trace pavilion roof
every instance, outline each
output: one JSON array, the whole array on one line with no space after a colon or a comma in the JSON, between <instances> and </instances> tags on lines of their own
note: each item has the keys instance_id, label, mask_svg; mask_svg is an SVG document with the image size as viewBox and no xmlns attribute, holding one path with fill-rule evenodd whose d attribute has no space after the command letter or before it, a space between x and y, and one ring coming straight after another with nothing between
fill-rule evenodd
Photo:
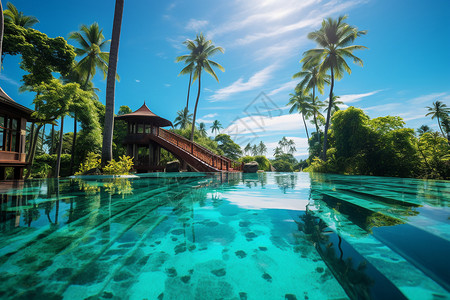
<instances>
[{"instance_id":1,"label":"pavilion roof","mask_svg":"<svg viewBox=\"0 0 450 300\"><path fill-rule=\"evenodd\" d=\"M173 126L171 121L170 121L159 116L155 114L146 106L145 101L144 104L137 110L131 113L115 117L115 119L120 120L124 120L128 122L131 121L143 122L147 124L150 124L155 125L161 127L169 126Z\"/></svg>"},{"instance_id":2,"label":"pavilion roof","mask_svg":"<svg viewBox=\"0 0 450 300\"><path fill-rule=\"evenodd\" d=\"M32 113L34 112L33 110L26 107L14 101L11 97L7 95L1 87L0 88L0 102L16 109L22 112L30 118Z\"/></svg>"}]
</instances>

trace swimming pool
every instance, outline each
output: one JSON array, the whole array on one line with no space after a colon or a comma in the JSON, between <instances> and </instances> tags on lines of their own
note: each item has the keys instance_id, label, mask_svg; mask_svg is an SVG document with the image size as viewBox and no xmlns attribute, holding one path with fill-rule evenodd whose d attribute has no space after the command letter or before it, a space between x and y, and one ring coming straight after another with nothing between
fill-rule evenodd
<instances>
[{"instance_id":1,"label":"swimming pool","mask_svg":"<svg viewBox=\"0 0 450 300\"><path fill-rule=\"evenodd\" d=\"M153 173L137 179L80 180L76 179L44 180L29 180L15 187L0 185L1 202L0 237L0 298L5 299L82 299L86 298L115 299L432 299L449 298L450 278L450 234L449 217L450 183L442 181L355 176L328 175L300 173L222 174L186 173L177 174Z\"/></svg>"}]
</instances>

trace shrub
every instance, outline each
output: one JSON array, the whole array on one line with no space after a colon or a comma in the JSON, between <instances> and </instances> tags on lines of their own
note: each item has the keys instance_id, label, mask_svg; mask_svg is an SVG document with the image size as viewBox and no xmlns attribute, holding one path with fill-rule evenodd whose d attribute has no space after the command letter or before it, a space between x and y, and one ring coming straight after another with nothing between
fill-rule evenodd
<instances>
[{"instance_id":1,"label":"shrub","mask_svg":"<svg viewBox=\"0 0 450 300\"><path fill-rule=\"evenodd\" d=\"M259 156L245 156L240 158L239 161L245 163L247 163L253 161L257 161L259 165L258 170L270 171L270 162L265 156L261 156L261 155Z\"/></svg>"},{"instance_id":2,"label":"shrub","mask_svg":"<svg viewBox=\"0 0 450 300\"><path fill-rule=\"evenodd\" d=\"M79 172L76 172L75 175L80 175L84 173L89 170L96 168L100 168L101 164L101 162L100 155L92 152L89 152L86 157L85 161L84 162L80 164L80 167Z\"/></svg>"},{"instance_id":3,"label":"shrub","mask_svg":"<svg viewBox=\"0 0 450 300\"><path fill-rule=\"evenodd\" d=\"M123 175L128 174L131 169L133 165L133 161L131 157L123 155L123 156L119 157L119 161L115 161L113 158L108 164L108 165L103 168L103 172L106 174L115 175Z\"/></svg>"}]
</instances>

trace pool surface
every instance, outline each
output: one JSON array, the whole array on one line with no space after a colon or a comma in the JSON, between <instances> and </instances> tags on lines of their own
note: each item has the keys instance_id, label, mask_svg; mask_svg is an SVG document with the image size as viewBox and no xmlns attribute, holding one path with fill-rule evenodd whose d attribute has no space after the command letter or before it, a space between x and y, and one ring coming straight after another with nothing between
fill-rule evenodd
<instances>
[{"instance_id":1,"label":"pool surface","mask_svg":"<svg viewBox=\"0 0 450 300\"><path fill-rule=\"evenodd\" d=\"M154 173L138 178L93 180L65 179L31 180L20 183L0 183L1 212L0 217L0 299L6 299L208 299L450 299L450 182L409 179L299 173L225 174L184 173L176 174Z\"/></svg>"}]
</instances>

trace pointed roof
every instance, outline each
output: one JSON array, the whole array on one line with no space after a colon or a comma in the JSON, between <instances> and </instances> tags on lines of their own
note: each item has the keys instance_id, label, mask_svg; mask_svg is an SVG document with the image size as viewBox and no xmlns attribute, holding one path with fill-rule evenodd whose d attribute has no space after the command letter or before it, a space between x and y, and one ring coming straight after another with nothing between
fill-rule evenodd
<instances>
[{"instance_id":1,"label":"pointed roof","mask_svg":"<svg viewBox=\"0 0 450 300\"><path fill-rule=\"evenodd\" d=\"M131 113L115 117L116 120L135 121L139 122L143 122L161 127L169 126L173 126L171 121L170 121L159 116L155 114L146 106L145 101L144 104L137 110Z\"/></svg>"},{"instance_id":2,"label":"pointed roof","mask_svg":"<svg viewBox=\"0 0 450 300\"><path fill-rule=\"evenodd\" d=\"M34 112L33 110L26 107L16 102L9 96L4 91L0 86L0 102L19 110L29 116Z\"/></svg>"}]
</instances>

